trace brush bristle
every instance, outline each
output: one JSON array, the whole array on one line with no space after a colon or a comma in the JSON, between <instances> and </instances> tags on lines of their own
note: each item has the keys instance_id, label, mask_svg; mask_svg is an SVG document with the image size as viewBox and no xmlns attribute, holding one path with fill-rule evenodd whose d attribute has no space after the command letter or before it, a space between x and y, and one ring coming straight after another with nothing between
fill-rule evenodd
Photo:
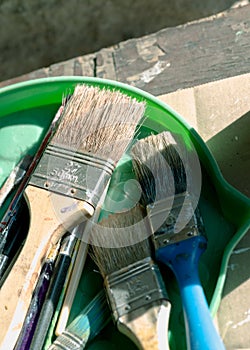
<instances>
[{"instance_id":1,"label":"brush bristle","mask_svg":"<svg viewBox=\"0 0 250 350\"><path fill-rule=\"evenodd\" d=\"M186 189L186 174L182 160L180 157L177 143L173 136L170 132L162 132L162 133L144 138L135 143L131 150L131 155L133 163L133 167L142 189L142 194L141 201L144 207L151 204L156 200L160 200L185 191Z\"/></svg>"},{"instance_id":2,"label":"brush bristle","mask_svg":"<svg viewBox=\"0 0 250 350\"><path fill-rule=\"evenodd\" d=\"M151 256L151 251L149 238L151 235L151 230L144 215L145 215L145 214L139 205L127 212L110 215L107 219L103 219L99 224L94 226L91 232L91 241L92 251L89 253L99 268L101 273L104 277L115 271L119 270L138 261Z\"/></svg>"},{"instance_id":3,"label":"brush bristle","mask_svg":"<svg viewBox=\"0 0 250 350\"><path fill-rule=\"evenodd\" d=\"M77 85L73 94L67 104L60 124L51 142L62 147L69 148L84 153L90 153L105 158L109 158L114 161L118 161L126 149L134 134L137 125L144 115L145 108L145 104L120 92L87 85Z\"/></svg>"}]
</instances>

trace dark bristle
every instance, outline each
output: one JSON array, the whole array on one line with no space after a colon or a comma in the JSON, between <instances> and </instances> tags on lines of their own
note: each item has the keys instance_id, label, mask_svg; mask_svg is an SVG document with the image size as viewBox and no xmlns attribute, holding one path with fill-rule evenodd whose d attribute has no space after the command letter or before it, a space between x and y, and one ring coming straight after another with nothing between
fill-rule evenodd
<instances>
[{"instance_id":1,"label":"dark bristle","mask_svg":"<svg viewBox=\"0 0 250 350\"><path fill-rule=\"evenodd\" d=\"M151 251L149 238L151 235L151 230L145 217L141 207L138 205L127 212L111 215L106 219L102 220L98 225L95 225L91 231L91 238L90 240L92 248L90 255L100 269L100 271L104 277L115 271L119 270L138 261L151 256Z\"/></svg>"},{"instance_id":2,"label":"dark bristle","mask_svg":"<svg viewBox=\"0 0 250 350\"><path fill-rule=\"evenodd\" d=\"M180 152L176 141L170 132L163 132L157 135L152 135L144 139L139 140L131 149L131 158L132 156L134 170L142 189L142 196L141 201L144 207L151 204L156 200L160 200L174 195L175 194L183 193L186 189L186 173L183 162L180 156Z\"/></svg>"},{"instance_id":3,"label":"dark bristle","mask_svg":"<svg viewBox=\"0 0 250 350\"><path fill-rule=\"evenodd\" d=\"M52 140L52 143L67 148L84 153L91 153L104 158L109 158L115 161L119 160L122 155L125 151L134 134L137 125L143 117L145 109L145 103L132 98L120 92L87 85L77 85L65 108L61 122Z\"/></svg>"}]
</instances>

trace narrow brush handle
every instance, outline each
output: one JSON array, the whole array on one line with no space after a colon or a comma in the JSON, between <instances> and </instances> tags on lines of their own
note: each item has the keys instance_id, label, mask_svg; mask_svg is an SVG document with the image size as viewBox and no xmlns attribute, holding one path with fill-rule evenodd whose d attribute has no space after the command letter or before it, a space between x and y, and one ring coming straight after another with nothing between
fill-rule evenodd
<instances>
[{"instance_id":1,"label":"narrow brush handle","mask_svg":"<svg viewBox=\"0 0 250 350\"><path fill-rule=\"evenodd\" d=\"M15 350L24 350L29 348L32 340L37 323L41 310L43 302L44 302L46 293L48 289L52 274L54 262L53 261L49 261L44 263L38 282L34 291L34 295L33 296L23 325L22 330L18 339L18 341L15 347Z\"/></svg>"},{"instance_id":2,"label":"narrow brush handle","mask_svg":"<svg viewBox=\"0 0 250 350\"><path fill-rule=\"evenodd\" d=\"M43 350L48 349L52 342L52 338L53 340L55 336L55 329L58 319L61 308L64 300L67 287L68 286L70 277L72 273L73 267L75 263L77 251L77 249L79 246L80 239L76 243L72 257L70 265L60 296L58 303L51 322L46 336L46 340L43 346Z\"/></svg>"},{"instance_id":3,"label":"narrow brush handle","mask_svg":"<svg viewBox=\"0 0 250 350\"><path fill-rule=\"evenodd\" d=\"M63 254L59 256L54 272L53 277L46 296L46 299L43 305L38 321L34 335L32 340L31 349L38 350L42 349L51 321L61 294L66 277L71 261L71 257Z\"/></svg>"},{"instance_id":4,"label":"narrow brush handle","mask_svg":"<svg viewBox=\"0 0 250 350\"><path fill-rule=\"evenodd\" d=\"M59 241L63 235L67 230L64 226L61 221L59 221L55 212L55 206L51 198L51 192L38 188L29 185L25 191L25 195L28 200L30 211L30 225L28 235L23 248L10 273L4 283L0 291L0 340L1 338L0 349L13 350L23 324L32 296L42 265L47 253L54 244ZM79 202L77 207L74 212L69 217L65 216L65 222L72 223L72 226L79 224L77 220L82 220L83 214L85 210L84 202ZM58 196L58 203L60 203L60 198L64 196Z\"/></svg>"},{"instance_id":5,"label":"narrow brush handle","mask_svg":"<svg viewBox=\"0 0 250 350\"><path fill-rule=\"evenodd\" d=\"M197 236L192 238L158 249L156 253L157 260L171 267L175 274L179 285L183 307L186 331L188 349L192 350L196 350L200 349L205 350L225 350L224 345L217 331L210 313L206 298L200 281L198 269L199 260L201 255L204 251L206 246L206 239L202 236Z\"/></svg>"},{"instance_id":6,"label":"narrow brush handle","mask_svg":"<svg viewBox=\"0 0 250 350\"><path fill-rule=\"evenodd\" d=\"M76 259L70 279L68 284L64 301L60 313L55 332L58 337L65 330L73 303L76 292L79 284L80 278L82 274L86 259L87 255L88 245L85 241L81 241L78 250Z\"/></svg>"},{"instance_id":7,"label":"narrow brush handle","mask_svg":"<svg viewBox=\"0 0 250 350\"><path fill-rule=\"evenodd\" d=\"M170 314L171 304L167 301L160 301L154 303L149 307L146 308L144 307L137 309L119 318L118 324L117 325L119 330L126 335L142 350L169 350L168 337L168 326Z\"/></svg>"}]
</instances>

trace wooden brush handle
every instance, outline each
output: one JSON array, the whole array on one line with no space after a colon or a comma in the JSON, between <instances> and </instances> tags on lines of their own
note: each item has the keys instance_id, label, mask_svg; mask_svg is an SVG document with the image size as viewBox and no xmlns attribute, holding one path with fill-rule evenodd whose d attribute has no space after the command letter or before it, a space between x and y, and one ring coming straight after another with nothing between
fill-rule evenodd
<instances>
[{"instance_id":1,"label":"wooden brush handle","mask_svg":"<svg viewBox=\"0 0 250 350\"><path fill-rule=\"evenodd\" d=\"M5 281L0 291L0 341L1 339L0 349L9 350L13 350L24 321L41 268L43 262L47 253L50 249L62 236L67 230L64 224L59 220L55 208L56 203L60 203L61 196L53 194L49 191L31 186L27 186L25 193L30 211L30 225L28 235L23 248L12 269ZM71 222L72 226L76 225L78 220L82 219L82 214L81 209L84 213L84 202L78 202L73 212L69 213L64 217L67 224ZM63 197L61 203L65 206L65 198ZM51 196L58 196L58 198L54 197L51 200Z\"/></svg>"},{"instance_id":2,"label":"wooden brush handle","mask_svg":"<svg viewBox=\"0 0 250 350\"><path fill-rule=\"evenodd\" d=\"M128 313L128 314L120 318L119 317L118 328L119 330L126 335L142 350L169 350L168 339L168 326L171 306L168 301L159 301L146 308L144 307Z\"/></svg>"}]
</instances>

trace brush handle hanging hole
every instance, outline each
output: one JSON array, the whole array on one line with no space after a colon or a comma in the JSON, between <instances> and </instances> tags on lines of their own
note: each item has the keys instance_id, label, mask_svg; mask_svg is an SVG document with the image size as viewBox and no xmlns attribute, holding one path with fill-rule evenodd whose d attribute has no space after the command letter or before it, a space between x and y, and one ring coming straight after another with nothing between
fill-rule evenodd
<instances>
[{"instance_id":1,"label":"brush handle hanging hole","mask_svg":"<svg viewBox=\"0 0 250 350\"><path fill-rule=\"evenodd\" d=\"M168 225L172 225L175 224L176 220L175 216L170 214L167 218L166 220L166 224Z\"/></svg>"},{"instance_id":2,"label":"brush handle hanging hole","mask_svg":"<svg viewBox=\"0 0 250 350\"><path fill-rule=\"evenodd\" d=\"M70 191L70 192L73 196L76 192L76 189L72 188Z\"/></svg>"},{"instance_id":3,"label":"brush handle hanging hole","mask_svg":"<svg viewBox=\"0 0 250 350\"><path fill-rule=\"evenodd\" d=\"M150 295L146 295L145 300L147 301L151 300L151 296Z\"/></svg>"},{"instance_id":4,"label":"brush handle hanging hole","mask_svg":"<svg viewBox=\"0 0 250 350\"><path fill-rule=\"evenodd\" d=\"M50 187L50 183L46 181L44 184L45 189L46 188L49 188Z\"/></svg>"}]
</instances>

